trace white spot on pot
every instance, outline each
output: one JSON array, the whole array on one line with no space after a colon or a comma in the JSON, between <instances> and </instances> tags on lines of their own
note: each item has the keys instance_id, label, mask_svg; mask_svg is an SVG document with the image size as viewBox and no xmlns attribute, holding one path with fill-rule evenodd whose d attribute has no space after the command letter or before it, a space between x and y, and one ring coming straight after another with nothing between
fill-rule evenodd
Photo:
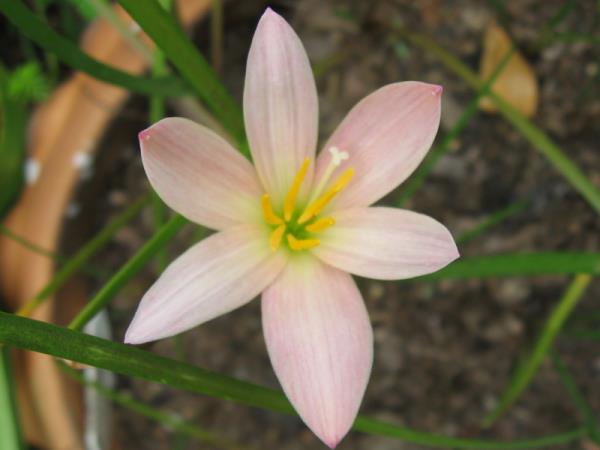
<instances>
[{"instance_id":1,"label":"white spot on pot","mask_svg":"<svg viewBox=\"0 0 600 450\"><path fill-rule=\"evenodd\" d=\"M39 177L41 170L41 166L38 160L34 158L28 158L25 163L24 171L25 173L25 182L29 185L35 184Z\"/></svg>"}]
</instances>

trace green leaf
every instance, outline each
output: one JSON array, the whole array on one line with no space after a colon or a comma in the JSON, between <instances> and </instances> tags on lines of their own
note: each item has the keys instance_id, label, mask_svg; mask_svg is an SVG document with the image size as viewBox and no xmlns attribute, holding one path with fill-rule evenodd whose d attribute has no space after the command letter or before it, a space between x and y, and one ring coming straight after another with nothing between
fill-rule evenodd
<instances>
[{"instance_id":1,"label":"green leaf","mask_svg":"<svg viewBox=\"0 0 600 450\"><path fill-rule=\"evenodd\" d=\"M15 396L16 392L13 375L10 362L10 351L6 346L0 349L0 445L0 449L5 450L23 450L23 446L16 400Z\"/></svg>"},{"instance_id":2,"label":"green leaf","mask_svg":"<svg viewBox=\"0 0 600 450\"><path fill-rule=\"evenodd\" d=\"M6 94L9 99L16 101L27 102L31 101L38 102L44 100L48 95L50 91L50 85L37 62L29 62L14 70L11 74L8 81Z\"/></svg>"},{"instance_id":3,"label":"green leaf","mask_svg":"<svg viewBox=\"0 0 600 450\"><path fill-rule=\"evenodd\" d=\"M456 243L460 245L470 241L475 238L481 235L485 232L494 227L503 221L524 210L530 203L528 200L519 200L487 216L480 224L465 232L456 238Z\"/></svg>"},{"instance_id":4,"label":"green leaf","mask_svg":"<svg viewBox=\"0 0 600 450\"><path fill-rule=\"evenodd\" d=\"M579 389L569 370L556 351L550 349L549 354L554 367L559 376L564 387L571 398L573 404L580 413L584 420L591 439L593 439L595 443L600 444L600 430L594 412Z\"/></svg>"},{"instance_id":5,"label":"green leaf","mask_svg":"<svg viewBox=\"0 0 600 450\"><path fill-rule=\"evenodd\" d=\"M248 158L249 155L242 144L245 142L244 124L241 110L238 104L230 95L208 63L186 36L175 20L173 16L164 10L156 0L118 0L123 7L163 52L198 95L207 105L223 126L240 145L240 149Z\"/></svg>"},{"instance_id":6,"label":"green leaf","mask_svg":"<svg viewBox=\"0 0 600 450\"><path fill-rule=\"evenodd\" d=\"M21 189L24 181L24 175L23 170L25 158L25 144L27 117L26 104L8 94L7 89L10 77L0 65L0 218L4 215L15 200Z\"/></svg>"},{"instance_id":7,"label":"green leaf","mask_svg":"<svg viewBox=\"0 0 600 450\"><path fill-rule=\"evenodd\" d=\"M0 312L0 342L65 359L110 370L117 373L153 381L198 393L288 414L294 414L294 410L282 393L257 385L249 383L158 355L130 346L113 342L53 325ZM580 439L585 434L585 429L578 429L564 433L533 439L508 442L485 440L457 438L421 432L360 416L354 424L355 430L371 434L386 436L433 447L464 449L537 449L547 446L562 444Z\"/></svg>"},{"instance_id":8,"label":"green leaf","mask_svg":"<svg viewBox=\"0 0 600 450\"><path fill-rule=\"evenodd\" d=\"M501 97L491 91L487 95L494 103L500 113L539 151L545 156L559 173L583 196L596 212L600 213L600 191L568 157L565 152L552 141L548 135L538 128L524 116ZM472 70L453 55L425 36L398 30L415 45L437 57L451 70L460 77L472 88L478 92L482 89L483 82Z\"/></svg>"},{"instance_id":9,"label":"green leaf","mask_svg":"<svg viewBox=\"0 0 600 450\"><path fill-rule=\"evenodd\" d=\"M117 85L133 92L149 95L178 96L185 95L187 91L185 87L178 79L170 77L164 77L152 79L134 76L104 64L81 51L78 46L53 31L50 27L24 6L21 0L0 0L0 12L22 33L44 49L55 54L59 59L73 68L84 72L100 80Z\"/></svg>"},{"instance_id":10,"label":"green leaf","mask_svg":"<svg viewBox=\"0 0 600 450\"><path fill-rule=\"evenodd\" d=\"M462 257L436 273L416 278L413 280L434 280L454 278L475 278L546 275L590 274L595 275L600 274L600 253L570 252L539 252L541 253L508 254Z\"/></svg>"},{"instance_id":11,"label":"green leaf","mask_svg":"<svg viewBox=\"0 0 600 450\"><path fill-rule=\"evenodd\" d=\"M540 334L537 338L531 352L519 365L515 371L497 406L484 420L485 426L490 426L512 405L529 385L534 378L541 364L547 355L555 339L569 315L585 291L592 278L588 275L577 275L548 317Z\"/></svg>"},{"instance_id":12,"label":"green leaf","mask_svg":"<svg viewBox=\"0 0 600 450\"><path fill-rule=\"evenodd\" d=\"M396 201L396 206L401 207L421 186L436 164L448 151L451 145L470 122L471 118L476 114L481 98L485 97L489 92L491 87L497 78L503 71L514 52L514 48L506 52L498 64L489 78L483 84L475 97L469 103L453 127L443 138L439 145L437 145L430 151L425 159L418 167L407 182L402 186L400 194Z\"/></svg>"},{"instance_id":13,"label":"green leaf","mask_svg":"<svg viewBox=\"0 0 600 450\"><path fill-rule=\"evenodd\" d=\"M181 228L188 223L186 219L179 215L176 215L155 233L151 239L107 282L94 297L70 323L69 328L76 330L80 330L101 310L105 307L108 303L120 290L131 279L140 271L149 260L153 258L160 249L164 247Z\"/></svg>"},{"instance_id":14,"label":"green leaf","mask_svg":"<svg viewBox=\"0 0 600 450\"><path fill-rule=\"evenodd\" d=\"M135 399L131 395L111 389L100 383L87 379L78 371L59 361L59 366L66 374L82 384L95 390L101 395L107 398L115 403L136 413L155 421L181 435L187 436L211 445L211 448L218 447L230 450L250 450L249 447L243 446L228 440L215 433L205 430L194 424L184 420L174 413L166 412L161 411Z\"/></svg>"},{"instance_id":15,"label":"green leaf","mask_svg":"<svg viewBox=\"0 0 600 450\"><path fill-rule=\"evenodd\" d=\"M60 269L44 287L18 311L18 314L27 316L45 300L56 292L70 279L72 275L83 267L85 263L105 245L113 237L115 233L135 217L150 200L150 196L146 195L135 202L108 224L95 236L78 250L76 254L69 258Z\"/></svg>"}]
</instances>

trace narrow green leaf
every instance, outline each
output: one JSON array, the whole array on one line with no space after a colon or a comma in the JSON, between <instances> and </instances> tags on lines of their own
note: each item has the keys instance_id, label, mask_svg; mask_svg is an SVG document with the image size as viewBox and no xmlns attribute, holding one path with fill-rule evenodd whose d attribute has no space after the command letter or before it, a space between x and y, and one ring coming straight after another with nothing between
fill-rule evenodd
<instances>
[{"instance_id":1,"label":"narrow green leaf","mask_svg":"<svg viewBox=\"0 0 600 450\"><path fill-rule=\"evenodd\" d=\"M188 222L182 216L176 215L159 230L153 236L127 263L123 265L119 271L106 283L94 297L70 323L69 328L76 330L81 330L120 290L130 279L134 277L155 254L168 243L173 236Z\"/></svg>"},{"instance_id":2,"label":"narrow green leaf","mask_svg":"<svg viewBox=\"0 0 600 450\"><path fill-rule=\"evenodd\" d=\"M16 392L13 375L11 368L9 348L3 346L0 349L0 449L5 450L23 450L23 446L16 400L15 396Z\"/></svg>"},{"instance_id":3,"label":"narrow green leaf","mask_svg":"<svg viewBox=\"0 0 600 450\"><path fill-rule=\"evenodd\" d=\"M419 189L436 164L448 151L451 145L468 124L477 111L480 100L489 93L491 87L497 78L503 71L514 52L514 48L510 48L497 65L491 75L481 87L476 96L469 103L453 127L443 138L441 142L430 151L425 159L406 183L402 186L400 194L396 201L396 206L400 207L413 196L415 192Z\"/></svg>"},{"instance_id":4,"label":"narrow green leaf","mask_svg":"<svg viewBox=\"0 0 600 450\"><path fill-rule=\"evenodd\" d=\"M138 348L87 335L54 325L0 312L0 342L65 359L110 370L117 373L153 381L198 393L288 414L294 414L294 410L282 393L260 386L245 382L142 350ZM433 447L464 449L539 449L543 447L562 444L579 439L585 434L585 429L578 429L564 433L534 439L505 442L486 440L457 438L421 432L360 416L355 423L354 430L372 434L386 436Z\"/></svg>"},{"instance_id":5,"label":"narrow green leaf","mask_svg":"<svg viewBox=\"0 0 600 450\"><path fill-rule=\"evenodd\" d=\"M60 360L58 363L59 367L68 375L83 385L91 388L95 390L101 395L117 404L134 412L157 422L164 426L164 427L182 435L188 436L197 440L211 445L211 448L216 447L232 450L251 450L249 447L238 444L186 421L174 413L164 412L137 400L128 394L114 390L100 383L86 379L80 372L68 366Z\"/></svg>"},{"instance_id":6,"label":"narrow green leaf","mask_svg":"<svg viewBox=\"0 0 600 450\"><path fill-rule=\"evenodd\" d=\"M588 202L596 211L600 214L600 191L567 156L547 135L501 97L491 91L487 95L495 104L501 114L539 151L546 157L557 170ZM418 34L402 32L405 37L418 47L436 56L451 70L465 81L470 87L479 92L482 87L482 82L476 74L456 57L427 37Z\"/></svg>"},{"instance_id":7,"label":"narrow green leaf","mask_svg":"<svg viewBox=\"0 0 600 450\"><path fill-rule=\"evenodd\" d=\"M238 104L230 95L208 63L186 36L171 14L166 13L156 0L119 0L118 1L144 31L151 38L178 70L181 75L207 105L223 126L240 145L240 151L244 151L245 138L243 117Z\"/></svg>"},{"instance_id":8,"label":"narrow green leaf","mask_svg":"<svg viewBox=\"0 0 600 450\"><path fill-rule=\"evenodd\" d=\"M600 253L570 252L538 252L540 253L508 254L503 254L467 257L460 258L443 269L435 273L417 278L414 280L434 280L454 278L476 278L545 275L591 274L595 275L600 274Z\"/></svg>"},{"instance_id":9,"label":"narrow green leaf","mask_svg":"<svg viewBox=\"0 0 600 450\"><path fill-rule=\"evenodd\" d=\"M9 81L9 74L0 65L0 218L6 213L18 195L23 185L23 169L25 158L25 143L27 119L26 103L15 99L8 93Z\"/></svg>"},{"instance_id":10,"label":"narrow green leaf","mask_svg":"<svg viewBox=\"0 0 600 450\"><path fill-rule=\"evenodd\" d=\"M69 258L61 268L46 285L43 289L32 298L19 310L17 314L27 316L45 300L56 292L70 279L73 274L82 268L84 264L106 244L114 235L119 230L137 215L149 201L150 195L146 195L140 198L119 215L105 227L95 236L78 250L76 254Z\"/></svg>"},{"instance_id":11,"label":"narrow green leaf","mask_svg":"<svg viewBox=\"0 0 600 450\"><path fill-rule=\"evenodd\" d=\"M456 240L457 244L463 244L481 235L501 222L524 210L530 203L528 200L519 200L491 214L482 221L482 222L471 229L458 236Z\"/></svg>"},{"instance_id":12,"label":"narrow green leaf","mask_svg":"<svg viewBox=\"0 0 600 450\"><path fill-rule=\"evenodd\" d=\"M184 95L188 92L185 87L177 78L167 77L151 79L134 76L104 64L81 51L78 46L56 33L25 6L21 0L0 0L0 11L19 31L44 49L55 54L59 59L73 68L84 72L100 80L117 85L133 92L149 95L178 96Z\"/></svg>"},{"instance_id":13,"label":"narrow green leaf","mask_svg":"<svg viewBox=\"0 0 600 450\"><path fill-rule=\"evenodd\" d=\"M595 414L579 389L570 372L558 354L555 350L550 349L549 354L555 369L559 375L562 383L569 395L574 405L580 413L585 422L587 428L591 439L598 444L600 444L600 431Z\"/></svg>"},{"instance_id":14,"label":"narrow green leaf","mask_svg":"<svg viewBox=\"0 0 600 450\"><path fill-rule=\"evenodd\" d=\"M577 275L571 283L547 319L541 332L537 338L531 352L519 365L515 371L497 406L484 420L484 426L491 426L518 398L529 385L533 379L551 347L554 340L571 312L585 291L592 278L588 275Z\"/></svg>"}]
</instances>

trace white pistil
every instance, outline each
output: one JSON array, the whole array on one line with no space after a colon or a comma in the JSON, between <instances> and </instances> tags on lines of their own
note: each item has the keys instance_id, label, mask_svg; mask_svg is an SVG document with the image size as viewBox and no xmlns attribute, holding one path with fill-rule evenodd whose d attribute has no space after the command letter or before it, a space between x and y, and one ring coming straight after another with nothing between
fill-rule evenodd
<instances>
[{"instance_id":1,"label":"white pistil","mask_svg":"<svg viewBox=\"0 0 600 450\"><path fill-rule=\"evenodd\" d=\"M335 146L331 146L328 150L331 154L331 158L329 164L326 169L317 186L313 191L309 200L307 204L311 204L315 199L319 197L324 188L328 182L335 169L341 165L341 163L349 158L349 154L345 151L341 151Z\"/></svg>"}]
</instances>

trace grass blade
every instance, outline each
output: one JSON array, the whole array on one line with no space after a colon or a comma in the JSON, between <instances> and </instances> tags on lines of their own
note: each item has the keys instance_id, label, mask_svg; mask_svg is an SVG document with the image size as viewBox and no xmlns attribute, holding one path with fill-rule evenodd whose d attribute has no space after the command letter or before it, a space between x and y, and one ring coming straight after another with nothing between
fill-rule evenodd
<instances>
[{"instance_id":1,"label":"grass blade","mask_svg":"<svg viewBox=\"0 0 600 450\"><path fill-rule=\"evenodd\" d=\"M503 71L514 52L514 48L507 52L500 61L492 74L481 87L475 98L471 100L452 129L444 136L440 144L436 146L430 151L425 160L421 163L405 185L403 186L400 194L396 201L396 206L400 207L413 196L415 192L419 189L440 158L448 152L450 146L469 123L472 117L476 114L480 100L489 93L491 87L497 78Z\"/></svg>"},{"instance_id":2,"label":"grass blade","mask_svg":"<svg viewBox=\"0 0 600 450\"><path fill-rule=\"evenodd\" d=\"M484 420L484 426L491 426L518 398L527 387L533 379L551 347L554 340L571 312L584 293L591 279L590 275L578 275L571 283L546 321L542 330L535 343L532 352L519 365L515 371L497 406Z\"/></svg>"},{"instance_id":3,"label":"grass blade","mask_svg":"<svg viewBox=\"0 0 600 450\"><path fill-rule=\"evenodd\" d=\"M457 237L456 242L458 244L463 244L479 236L501 222L525 209L530 203L528 200L519 200L491 214L479 224Z\"/></svg>"},{"instance_id":4,"label":"grass blade","mask_svg":"<svg viewBox=\"0 0 600 450\"><path fill-rule=\"evenodd\" d=\"M240 146L241 152L246 147L242 145L245 141L244 124L241 110L238 104L231 96L208 63L186 36L171 14L167 13L156 0L118 0L118 2L153 40L197 94L207 105L215 116Z\"/></svg>"},{"instance_id":5,"label":"grass blade","mask_svg":"<svg viewBox=\"0 0 600 450\"><path fill-rule=\"evenodd\" d=\"M211 447L218 447L233 450L252 450L249 448L230 441L216 434L202 429L191 423L187 422L180 418L175 414L162 411L147 405L133 398L131 395L114 390L100 383L89 380L82 376L80 372L59 361L58 363L61 369L68 375L83 385L93 388L103 396L115 403L136 413L162 424L164 427L182 435L188 436L197 440L211 445Z\"/></svg>"},{"instance_id":6,"label":"grass blade","mask_svg":"<svg viewBox=\"0 0 600 450\"><path fill-rule=\"evenodd\" d=\"M77 332L50 324L0 312L0 342L65 359L106 369L118 373L157 382L203 394L288 414L294 414L293 408L282 393L260 386L239 380L158 355L133 347ZM486 440L457 438L421 432L360 416L354 426L355 430L371 434L386 436L433 447L464 449L537 449L547 446L562 444L581 438L585 433L585 428L535 439L506 442Z\"/></svg>"},{"instance_id":7,"label":"grass blade","mask_svg":"<svg viewBox=\"0 0 600 450\"><path fill-rule=\"evenodd\" d=\"M3 346L0 349L0 442L0 448L4 450L23 450L22 437L19 422L19 418L15 396L16 390L14 384L13 374L11 369L9 348Z\"/></svg>"},{"instance_id":8,"label":"grass blade","mask_svg":"<svg viewBox=\"0 0 600 450\"><path fill-rule=\"evenodd\" d=\"M106 283L94 297L70 323L69 328L76 330L81 330L120 290L125 284L139 272L149 260L155 256L157 252L167 244L170 240L184 225L188 223L186 219L181 216L176 215L159 230L153 236L110 280Z\"/></svg>"},{"instance_id":9,"label":"grass blade","mask_svg":"<svg viewBox=\"0 0 600 450\"><path fill-rule=\"evenodd\" d=\"M548 136L502 98L491 91L487 95L495 104L501 114L539 151L544 155L564 178L583 196L596 212L600 213L600 191L585 175ZM451 70L478 92L482 89L482 82L476 74L456 57L427 37L418 34L401 32L403 35L415 45L436 56Z\"/></svg>"},{"instance_id":10,"label":"grass blade","mask_svg":"<svg viewBox=\"0 0 600 450\"><path fill-rule=\"evenodd\" d=\"M522 254L516 253L465 257L455 261L443 269L432 274L416 278L413 280L435 280L453 278L457 279L470 278L504 277L517 276L587 274L596 275L600 274L600 253L572 252L540 252L538 253L526 253Z\"/></svg>"},{"instance_id":11,"label":"grass blade","mask_svg":"<svg viewBox=\"0 0 600 450\"><path fill-rule=\"evenodd\" d=\"M16 314L28 316L49 297L61 288L71 277L77 271L114 236L114 234L137 215L149 201L150 197L147 195L135 202L106 226L92 239L80 248L75 255L68 259L58 272L54 276L43 289L25 304Z\"/></svg>"},{"instance_id":12,"label":"grass blade","mask_svg":"<svg viewBox=\"0 0 600 450\"><path fill-rule=\"evenodd\" d=\"M138 77L106 65L82 52L78 46L56 33L25 6L21 0L0 0L0 11L19 31L44 49L55 54L60 60L73 68L86 73L98 79L124 88L132 92L150 95L160 95L168 97L185 95L188 91L185 87L177 78L169 77L163 77L159 79Z\"/></svg>"},{"instance_id":13,"label":"grass blade","mask_svg":"<svg viewBox=\"0 0 600 450\"><path fill-rule=\"evenodd\" d=\"M554 367L558 374L574 405L580 413L585 423L591 438L598 444L600 444L600 433L594 411L591 408L577 386L570 372L556 351L551 349L549 353L551 359Z\"/></svg>"}]
</instances>

